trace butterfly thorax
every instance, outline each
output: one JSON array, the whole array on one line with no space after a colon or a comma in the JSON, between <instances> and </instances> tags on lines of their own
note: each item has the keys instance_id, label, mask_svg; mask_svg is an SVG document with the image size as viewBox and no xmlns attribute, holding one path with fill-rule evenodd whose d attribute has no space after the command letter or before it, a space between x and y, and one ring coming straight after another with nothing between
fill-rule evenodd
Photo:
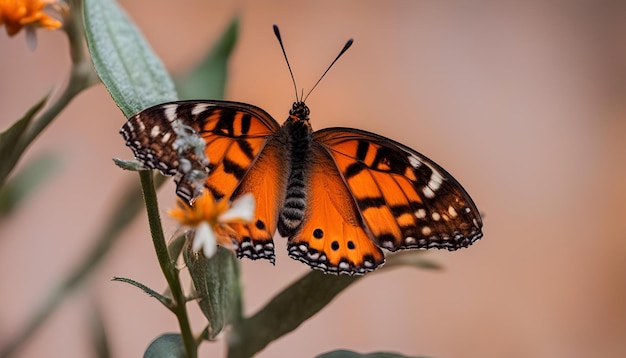
<instances>
[{"instance_id":1,"label":"butterfly thorax","mask_svg":"<svg viewBox=\"0 0 626 358\"><path fill-rule=\"evenodd\" d=\"M288 118L283 125L282 130L286 137L287 157L290 165L289 176L287 183L285 200L281 210L278 225L279 233L283 236L288 237L294 234L303 223L306 206L306 179L307 175L306 170L309 157L312 130L309 121L309 108L302 102L295 102L290 110Z\"/></svg>"}]
</instances>

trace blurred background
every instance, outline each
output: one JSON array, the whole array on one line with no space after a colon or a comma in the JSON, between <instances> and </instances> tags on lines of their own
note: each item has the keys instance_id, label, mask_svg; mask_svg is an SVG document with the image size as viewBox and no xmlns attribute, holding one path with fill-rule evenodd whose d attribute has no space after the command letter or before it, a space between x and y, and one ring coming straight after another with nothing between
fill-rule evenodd
<instances>
[{"instance_id":1,"label":"blurred background","mask_svg":"<svg viewBox=\"0 0 626 358\"><path fill-rule=\"evenodd\" d=\"M376 132L417 149L450 171L467 189L484 215L484 238L469 249L453 252L432 252L427 255L446 267L441 272L405 268L369 275L346 290L325 309L290 334L268 346L258 357L308 357L340 347L365 352L382 350L439 357L626 357L626 7L621 1L561 1L546 3L481 1L434 2L388 1L150 1L125 0L121 2L170 71L179 74L199 60L235 15L240 15L240 37L231 61L226 98L261 106L282 123L294 99L293 86L270 25L279 24L298 85L308 91L348 38L356 42L308 99L314 129L344 125ZM60 166L15 213L0 220L0 346L14 336L63 276L76 267L91 248L124 187L139 178L114 166L111 157L132 158L118 131L125 119L101 84L79 95L29 149L19 167L44 154L58 155ZM154 336L179 330L174 316L138 289L109 279L114 276L130 277L160 291L165 285L150 238L144 214L131 225L87 284L70 296L15 357L95 357L87 330L94 306L101 310L113 357L140 357ZM50 90L57 94L70 68L66 37L60 32L38 31L38 49L29 51L23 32L12 39L0 28L0 129L4 130ZM243 261L242 272L246 310L252 314L281 289L310 269L286 256L285 243L277 240L277 263ZM201 356L225 356L224 335L220 342L202 345ZM174 205L173 186L170 182L159 191L162 211ZM196 309L193 325L199 331L204 319ZM177 226L168 220L165 232L172 234Z\"/></svg>"}]
</instances>

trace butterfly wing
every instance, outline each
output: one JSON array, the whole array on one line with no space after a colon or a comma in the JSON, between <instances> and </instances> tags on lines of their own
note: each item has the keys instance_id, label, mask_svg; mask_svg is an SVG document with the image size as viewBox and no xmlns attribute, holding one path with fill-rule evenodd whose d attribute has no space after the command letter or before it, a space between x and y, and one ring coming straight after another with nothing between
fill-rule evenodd
<instances>
[{"instance_id":1,"label":"butterfly wing","mask_svg":"<svg viewBox=\"0 0 626 358\"><path fill-rule=\"evenodd\" d=\"M237 244L237 257L247 257L253 259L265 258L274 263L275 256L274 251L273 236L276 231L279 211L283 203L284 194L288 175L288 163L283 141L278 138L272 138L267 144L258 158L243 179L233 195L235 197L247 193L252 193L256 199L255 216L254 220L248 224L236 224L231 226L234 231L230 236Z\"/></svg>"},{"instance_id":2,"label":"butterfly wing","mask_svg":"<svg viewBox=\"0 0 626 358\"><path fill-rule=\"evenodd\" d=\"M297 232L289 238L288 249L290 257L306 263L312 267L331 273L361 274L373 270L384 262L384 255L381 249L375 245L366 232L362 223L362 219L347 187L344 183L338 168L329 153L316 143L312 143L307 178L306 213L302 224Z\"/></svg>"},{"instance_id":3,"label":"butterfly wing","mask_svg":"<svg viewBox=\"0 0 626 358\"><path fill-rule=\"evenodd\" d=\"M481 237L482 222L478 211L469 195L453 177L437 164L410 148L384 137L364 131L346 128L330 128L315 132L313 140L321 145L332 158L347 188L369 235L377 246L393 251L412 248L442 248L453 250L469 246Z\"/></svg>"},{"instance_id":4,"label":"butterfly wing","mask_svg":"<svg viewBox=\"0 0 626 358\"><path fill-rule=\"evenodd\" d=\"M285 160L275 135L280 127L272 117L260 108L243 103L224 101L203 100L199 101L181 101L161 104L147 109L129 118L120 131L134 152L137 159L149 168L156 169L167 175L176 175L177 194L190 202L204 184L217 200L224 198L232 200L243 193L250 192L257 198L256 219L252 225L235 225L233 239L237 247L237 256L274 260L272 236L276 228L276 213L280 204L275 198L284 182L280 176ZM194 147L181 145L181 141L193 141L189 133L197 133L202 140L202 147L207 158L203 160ZM204 173L206 178L198 186L191 177L199 172Z\"/></svg>"},{"instance_id":5,"label":"butterfly wing","mask_svg":"<svg viewBox=\"0 0 626 358\"><path fill-rule=\"evenodd\" d=\"M131 147L137 159L148 168L160 170L164 175L176 175L177 194L189 202L203 189L194 182L194 175L205 177L207 169L211 170L206 183L217 199L231 195L243 176L263 148L268 138L279 129L279 125L264 111L248 104L226 101L201 100L203 101L180 101L160 104L144 110L129 118L120 130L126 141L127 146ZM197 145L192 134L199 134L204 141ZM198 153L198 147L202 151L206 145L205 153Z\"/></svg>"}]
</instances>

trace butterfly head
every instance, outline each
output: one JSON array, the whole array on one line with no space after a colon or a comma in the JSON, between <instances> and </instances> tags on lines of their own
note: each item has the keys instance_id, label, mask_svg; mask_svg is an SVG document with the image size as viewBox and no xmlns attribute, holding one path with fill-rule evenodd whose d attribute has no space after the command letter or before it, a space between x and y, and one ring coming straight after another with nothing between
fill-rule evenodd
<instances>
[{"instance_id":1,"label":"butterfly head","mask_svg":"<svg viewBox=\"0 0 626 358\"><path fill-rule=\"evenodd\" d=\"M304 121L308 122L309 121L309 117L310 111L309 109L303 101L296 101L298 102L294 102L292 107L290 111L289 112L289 119L291 122Z\"/></svg>"}]
</instances>

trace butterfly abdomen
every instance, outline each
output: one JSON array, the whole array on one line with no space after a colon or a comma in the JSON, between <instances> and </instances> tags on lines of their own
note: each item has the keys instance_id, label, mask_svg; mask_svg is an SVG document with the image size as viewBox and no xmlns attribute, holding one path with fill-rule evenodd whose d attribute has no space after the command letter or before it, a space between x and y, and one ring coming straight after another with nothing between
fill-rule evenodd
<instances>
[{"instance_id":1,"label":"butterfly abdomen","mask_svg":"<svg viewBox=\"0 0 626 358\"><path fill-rule=\"evenodd\" d=\"M278 230L281 235L285 237L293 236L302 223L305 215L306 203L306 169L309 159L309 155L311 140L311 129L307 118L298 118L298 120L292 121L288 120L282 128L287 137L287 155L290 165L290 172L287 184L284 203L280 213L278 224Z\"/></svg>"}]
</instances>

